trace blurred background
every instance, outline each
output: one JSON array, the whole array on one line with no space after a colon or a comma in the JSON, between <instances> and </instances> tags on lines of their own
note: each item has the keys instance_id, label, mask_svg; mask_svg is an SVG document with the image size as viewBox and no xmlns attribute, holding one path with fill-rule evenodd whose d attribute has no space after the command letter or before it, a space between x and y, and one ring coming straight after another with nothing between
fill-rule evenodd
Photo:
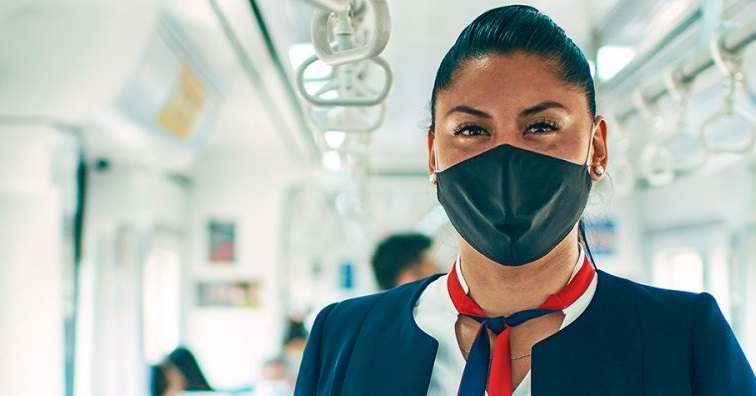
<instances>
[{"instance_id":1,"label":"blurred background","mask_svg":"<svg viewBox=\"0 0 756 396\"><path fill-rule=\"evenodd\" d=\"M507 2L484 0L352 0L3 0L0 4L0 352L0 395L148 395L161 385L193 382L184 365L200 366L207 386L178 386L174 393L287 394L313 316L327 303L379 290L370 262L376 243L394 232L414 231L434 238L430 254L443 271L453 262L457 240L428 180L426 139L430 94L437 65L463 27L483 11ZM610 129L609 177L595 186L585 218L597 267L650 285L713 293L753 364L756 359L756 82L756 0L567 0L530 2L561 24L590 59L597 87L599 113L608 116Z\"/></svg>"}]
</instances>

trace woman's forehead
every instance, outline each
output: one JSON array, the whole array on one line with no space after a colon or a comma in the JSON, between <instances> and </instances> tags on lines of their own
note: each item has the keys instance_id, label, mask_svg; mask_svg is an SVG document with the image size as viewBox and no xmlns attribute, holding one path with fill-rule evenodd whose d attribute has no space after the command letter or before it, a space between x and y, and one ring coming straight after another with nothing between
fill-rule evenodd
<instances>
[{"instance_id":1,"label":"woman's forehead","mask_svg":"<svg viewBox=\"0 0 756 396\"><path fill-rule=\"evenodd\" d=\"M588 106L584 93L573 84L564 82L558 75L558 68L551 59L520 52L511 54L492 54L475 58L464 63L455 73L451 85L438 93L438 110L443 111L444 107L462 104L473 106L489 106L495 103L497 107L503 106L512 107L523 107L546 101L556 101L575 111Z\"/></svg>"},{"instance_id":2,"label":"woman's forehead","mask_svg":"<svg viewBox=\"0 0 756 396\"><path fill-rule=\"evenodd\" d=\"M460 84L468 84L472 82L488 85L495 85L512 84L536 87L541 84L560 85L570 85L559 79L559 68L554 61L540 56L519 52L509 54L494 53L474 58L463 63L455 72L450 87Z\"/></svg>"}]
</instances>

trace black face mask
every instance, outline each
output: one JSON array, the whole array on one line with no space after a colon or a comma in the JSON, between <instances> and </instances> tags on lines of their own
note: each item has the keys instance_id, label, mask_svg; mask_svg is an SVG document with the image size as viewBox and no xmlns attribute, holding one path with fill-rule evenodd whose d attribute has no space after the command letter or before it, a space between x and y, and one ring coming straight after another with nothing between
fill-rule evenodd
<instances>
[{"instance_id":1,"label":"black face mask","mask_svg":"<svg viewBox=\"0 0 756 396\"><path fill-rule=\"evenodd\" d=\"M519 266L543 257L568 235L578 221L586 205L592 183L587 166L505 144L463 161L437 173L437 190L438 198L453 225L465 241L486 257L502 265Z\"/></svg>"}]
</instances>

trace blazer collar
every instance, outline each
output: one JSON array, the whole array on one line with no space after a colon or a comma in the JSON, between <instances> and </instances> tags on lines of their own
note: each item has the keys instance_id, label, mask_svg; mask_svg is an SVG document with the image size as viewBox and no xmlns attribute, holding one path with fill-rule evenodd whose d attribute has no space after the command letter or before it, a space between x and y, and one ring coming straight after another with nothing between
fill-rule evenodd
<instances>
[{"instance_id":1,"label":"blazer collar","mask_svg":"<svg viewBox=\"0 0 756 396\"><path fill-rule=\"evenodd\" d=\"M534 395L560 394L568 383L573 394L592 394L597 389L611 389L622 390L622 395L642 394L642 359L638 312L631 283L599 270L597 289L588 307L572 324L533 346L532 389ZM359 349L353 352L362 358L352 360L347 370L343 394L365 394L364 389L370 389L370 395L403 394L427 394L439 342L419 329L414 319L413 310L418 298L429 284L442 275L437 275L386 292L380 297L388 307L395 306L396 310L382 309L370 314L372 320L366 320L360 335ZM608 372L605 367L619 367ZM350 375L363 372L366 375ZM383 335L397 335L389 338ZM600 376L589 375L598 372Z\"/></svg>"},{"instance_id":2,"label":"blazer collar","mask_svg":"<svg viewBox=\"0 0 756 396\"><path fill-rule=\"evenodd\" d=\"M357 394L366 395L365 390L369 390L369 395L423 395L427 393L439 343L420 329L414 319L413 312L416 301L428 285L443 274L438 274L382 293L380 298L384 300L376 303L388 307L396 306L396 310L382 309L370 313L370 320L366 320L362 328L354 355L362 358L352 360L348 368L342 394L346 395ZM364 373L367 375L351 375L351 373ZM383 335L396 335L391 337Z\"/></svg>"}]
</instances>

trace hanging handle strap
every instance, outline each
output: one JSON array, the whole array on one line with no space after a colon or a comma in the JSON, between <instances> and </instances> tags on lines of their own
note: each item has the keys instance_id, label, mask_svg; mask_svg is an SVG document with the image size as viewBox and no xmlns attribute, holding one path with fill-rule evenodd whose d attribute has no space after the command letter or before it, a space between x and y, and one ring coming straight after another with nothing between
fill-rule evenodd
<instances>
[{"instance_id":1,"label":"hanging handle strap","mask_svg":"<svg viewBox=\"0 0 756 396\"><path fill-rule=\"evenodd\" d=\"M743 89L743 82L745 78L742 66L743 60L742 54L729 51L724 47L724 37L738 26L733 24L726 24L711 38L709 47L713 60L724 77L724 103L722 108L713 114L702 123L700 131L700 139L705 148L710 152L717 153L727 152L732 153L748 153L756 144L756 121L750 112L735 104L735 96L738 90ZM736 145L726 147L716 142L718 140L714 135L715 130L714 125L727 118L736 119L747 126L748 136Z\"/></svg>"},{"instance_id":2,"label":"hanging handle strap","mask_svg":"<svg viewBox=\"0 0 756 396\"><path fill-rule=\"evenodd\" d=\"M314 12L311 27L311 37L317 56L327 64L332 66L364 60L375 57L381 53L387 44L390 35L391 23L388 7L386 0L364 0L371 7L374 23L374 28L364 45L357 45L354 41L354 30L351 20L351 4L349 0L311 0L312 3L320 8ZM333 48L330 41L331 37L336 38L337 48ZM335 24L330 23L333 14L336 19Z\"/></svg>"},{"instance_id":3,"label":"hanging handle strap","mask_svg":"<svg viewBox=\"0 0 756 396\"><path fill-rule=\"evenodd\" d=\"M358 64L347 64L334 67L341 69L337 76L329 81L314 93L309 92L306 87L305 72L308 67L319 60L317 55L313 55L302 63L296 72L297 78L297 87L301 94L309 103L319 106L374 106L383 102L388 95L393 82L393 75L387 62L380 57L372 58L364 62L376 65L383 71L384 77L383 84L378 92L368 85L357 75ZM335 97L329 97L333 92L337 92Z\"/></svg>"}]
</instances>

